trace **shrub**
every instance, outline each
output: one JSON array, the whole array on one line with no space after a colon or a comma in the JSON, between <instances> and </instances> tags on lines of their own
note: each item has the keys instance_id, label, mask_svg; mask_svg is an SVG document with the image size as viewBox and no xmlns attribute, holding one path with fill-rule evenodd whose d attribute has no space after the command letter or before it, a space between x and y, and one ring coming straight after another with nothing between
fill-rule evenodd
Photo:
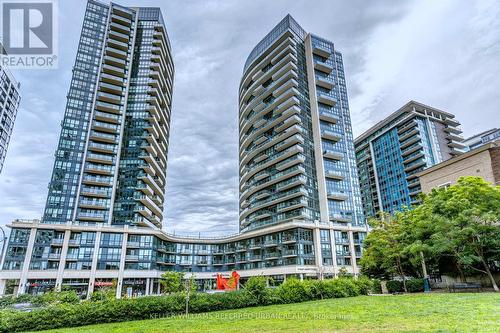
<instances>
[{"instance_id":1,"label":"shrub","mask_svg":"<svg viewBox=\"0 0 500 333\"><path fill-rule=\"evenodd\" d=\"M388 292L391 293L401 292L405 289L404 288L402 281L394 280L390 280L392 281L387 281L387 284L386 284Z\"/></svg>"},{"instance_id":2,"label":"shrub","mask_svg":"<svg viewBox=\"0 0 500 333\"><path fill-rule=\"evenodd\" d=\"M381 281L377 279L373 279L372 281L372 285L371 292L374 294L382 294L382 290Z\"/></svg>"},{"instance_id":3,"label":"shrub","mask_svg":"<svg viewBox=\"0 0 500 333\"><path fill-rule=\"evenodd\" d=\"M406 281L406 284L408 292L423 292L424 290L424 280L421 278L413 278Z\"/></svg>"},{"instance_id":4,"label":"shrub","mask_svg":"<svg viewBox=\"0 0 500 333\"><path fill-rule=\"evenodd\" d=\"M359 294L364 295L368 295L368 294L373 288L373 284L374 284L372 280L365 276L362 276L357 279L354 280L354 281L357 286L359 290Z\"/></svg>"},{"instance_id":5,"label":"shrub","mask_svg":"<svg viewBox=\"0 0 500 333\"><path fill-rule=\"evenodd\" d=\"M311 295L307 281L306 283L305 283L296 278L289 278L279 286L276 291L277 292L277 296L281 301L283 303L292 303L306 301L311 299Z\"/></svg>"},{"instance_id":6,"label":"shrub","mask_svg":"<svg viewBox=\"0 0 500 333\"><path fill-rule=\"evenodd\" d=\"M269 292L270 288L267 288L267 278L262 276L255 276L249 278L245 284L243 290L249 295L249 300L253 301L257 305L265 305L269 303L269 298L270 294Z\"/></svg>"},{"instance_id":7,"label":"shrub","mask_svg":"<svg viewBox=\"0 0 500 333\"><path fill-rule=\"evenodd\" d=\"M49 293L41 299L50 302L49 306L28 312L6 310L0 311L0 332L8 332L31 331L105 323L154 318L184 313L186 304L186 292L173 293L165 296L143 297L135 299L108 299L105 293L94 292L92 301L85 301L75 304L74 292ZM265 277L256 277L248 280L242 290L214 294L194 293L190 296L189 305L189 311L194 313L243 308L250 306L284 303L300 302L317 299L355 296L367 293L372 285L370 280L363 277L356 280L349 277L325 280L311 280L301 281L295 278L289 278L281 285L275 289L266 288Z\"/></svg>"}]
</instances>

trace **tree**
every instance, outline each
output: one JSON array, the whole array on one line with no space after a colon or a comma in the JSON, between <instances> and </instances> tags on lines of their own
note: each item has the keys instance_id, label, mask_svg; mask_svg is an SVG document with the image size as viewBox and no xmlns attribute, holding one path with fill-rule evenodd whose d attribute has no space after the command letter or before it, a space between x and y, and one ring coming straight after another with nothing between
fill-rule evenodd
<instances>
[{"instance_id":1,"label":"tree","mask_svg":"<svg viewBox=\"0 0 500 333\"><path fill-rule=\"evenodd\" d=\"M403 278L403 285L406 292L406 286L405 277L408 271L408 254L406 250L407 244L407 239L403 222L404 211L393 216L383 214L381 219L371 219L369 222L372 230L365 239L364 244L365 250L360 261L363 273L373 277L382 278L388 278L396 275Z\"/></svg>"},{"instance_id":2,"label":"tree","mask_svg":"<svg viewBox=\"0 0 500 333\"><path fill-rule=\"evenodd\" d=\"M377 277L416 275L425 275L425 264L435 265L443 260L452 261L462 278L467 273L474 271L487 275L495 291L499 289L493 277L492 268L499 269L500 253L500 186L493 186L479 177L461 177L456 184L446 189L435 189L430 194L421 196L421 204L390 216L386 215L370 221L373 230L367 237L364 244L365 250L360 263L365 274Z\"/></svg>"},{"instance_id":3,"label":"tree","mask_svg":"<svg viewBox=\"0 0 500 333\"><path fill-rule=\"evenodd\" d=\"M461 177L456 184L446 189L435 189L428 195L423 197L423 205L427 213L426 222L432 223L434 231L431 237L431 247L434 251L442 254L449 253L454 257L459 266L487 275L495 291L500 291L493 277L491 269L500 258L500 186L493 186L479 177Z\"/></svg>"},{"instance_id":4,"label":"tree","mask_svg":"<svg viewBox=\"0 0 500 333\"><path fill-rule=\"evenodd\" d=\"M176 272L170 271L172 272L166 272L161 275L161 279L160 282L163 289L165 293L172 293L181 292L185 290L185 288L183 283L184 277L184 273L180 272Z\"/></svg>"}]
</instances>

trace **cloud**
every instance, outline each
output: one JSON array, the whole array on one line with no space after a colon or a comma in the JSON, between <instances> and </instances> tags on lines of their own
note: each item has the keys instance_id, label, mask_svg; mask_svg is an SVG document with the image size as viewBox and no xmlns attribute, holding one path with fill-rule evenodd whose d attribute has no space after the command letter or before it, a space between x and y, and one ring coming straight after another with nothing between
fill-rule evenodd
<instances>
[{"instance_id":1,"label":"cloud","mask_svg":"<svg viewBox=\"0 0 500 333\"><path fill-rule=\"evenodd\" d=\"M343 53L354 132L359 134L412 98L456 114L467 135L498 125L487 121L499 118L497 98L499 87L500 8L494 0L473 2L443 1L314 1L214 1L140 1L141 6L161 6L171 42L175 67L174 93L168 161L165 225L167 230L179 232L232 233L238 231L238 87L244 63L251 49L289 12L306 30L335 42L336 48ZM15 73L22 85L22 106L17 119L3 172L0 176L0 224L16 218L35 218L41 216L44 205L68 89L86 1L60 2L59 69L55 71L19 71ZM139 1L117 1L124 5L138 5Z\"/></svg>"}]
</instances>

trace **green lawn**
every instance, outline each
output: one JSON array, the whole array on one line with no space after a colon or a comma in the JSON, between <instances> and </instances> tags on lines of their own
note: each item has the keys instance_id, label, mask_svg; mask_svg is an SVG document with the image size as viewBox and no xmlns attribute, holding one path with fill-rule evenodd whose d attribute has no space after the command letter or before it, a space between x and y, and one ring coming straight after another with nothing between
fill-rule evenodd
<instances>
[{"instance_id":1,"label":"green lawn","mask_svg":"<svg viewBox=\"0 0 500 333\"><path fill-rule=\"evenodd\" d=\"M103 332L109 333L128 332L134 333L167 332L181 333L186 332L233 332L237 333L252 332L411 332L500 332L500 294L488 293L435 293L391 296L365 296L317 301L286 305L280 305L233 310L194 315L187 318L180 317L166 318L53 330L46 332L71 333L84 332L88 333Z\"/></svg>"}]
</instances>

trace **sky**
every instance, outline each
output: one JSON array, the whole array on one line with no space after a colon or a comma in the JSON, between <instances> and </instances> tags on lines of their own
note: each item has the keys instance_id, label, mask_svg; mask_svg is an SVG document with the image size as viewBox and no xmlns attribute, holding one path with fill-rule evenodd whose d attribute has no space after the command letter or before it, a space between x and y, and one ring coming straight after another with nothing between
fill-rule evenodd
<instances>
[{"instance_id":1,"label":"sky","mask_svg":"<svg viewBox=\"0 0 500 333\"><path fill-rule=\"evenodd\" d=\"M218 1L171 0L167 1L117 0L118 4L161 7L172 46L175 71L164 226L169 232L215 234L236 233L238 228L238 88L244 63L251 49L289 12L305 30L333 41L343 56L354 135L358 135L412 99L454 114L461 123L466 137L493 127L500 127L500 7L496 0L461 1L457 0L423 1L258 0ZM44 207L62 120L86 2L82 0L59 0L59 66L57 70L26 70L13 72L21 85L22 99L3 170L0 176L0 226L18 218L41 218Z\"/></svg>"}]
</instances>

